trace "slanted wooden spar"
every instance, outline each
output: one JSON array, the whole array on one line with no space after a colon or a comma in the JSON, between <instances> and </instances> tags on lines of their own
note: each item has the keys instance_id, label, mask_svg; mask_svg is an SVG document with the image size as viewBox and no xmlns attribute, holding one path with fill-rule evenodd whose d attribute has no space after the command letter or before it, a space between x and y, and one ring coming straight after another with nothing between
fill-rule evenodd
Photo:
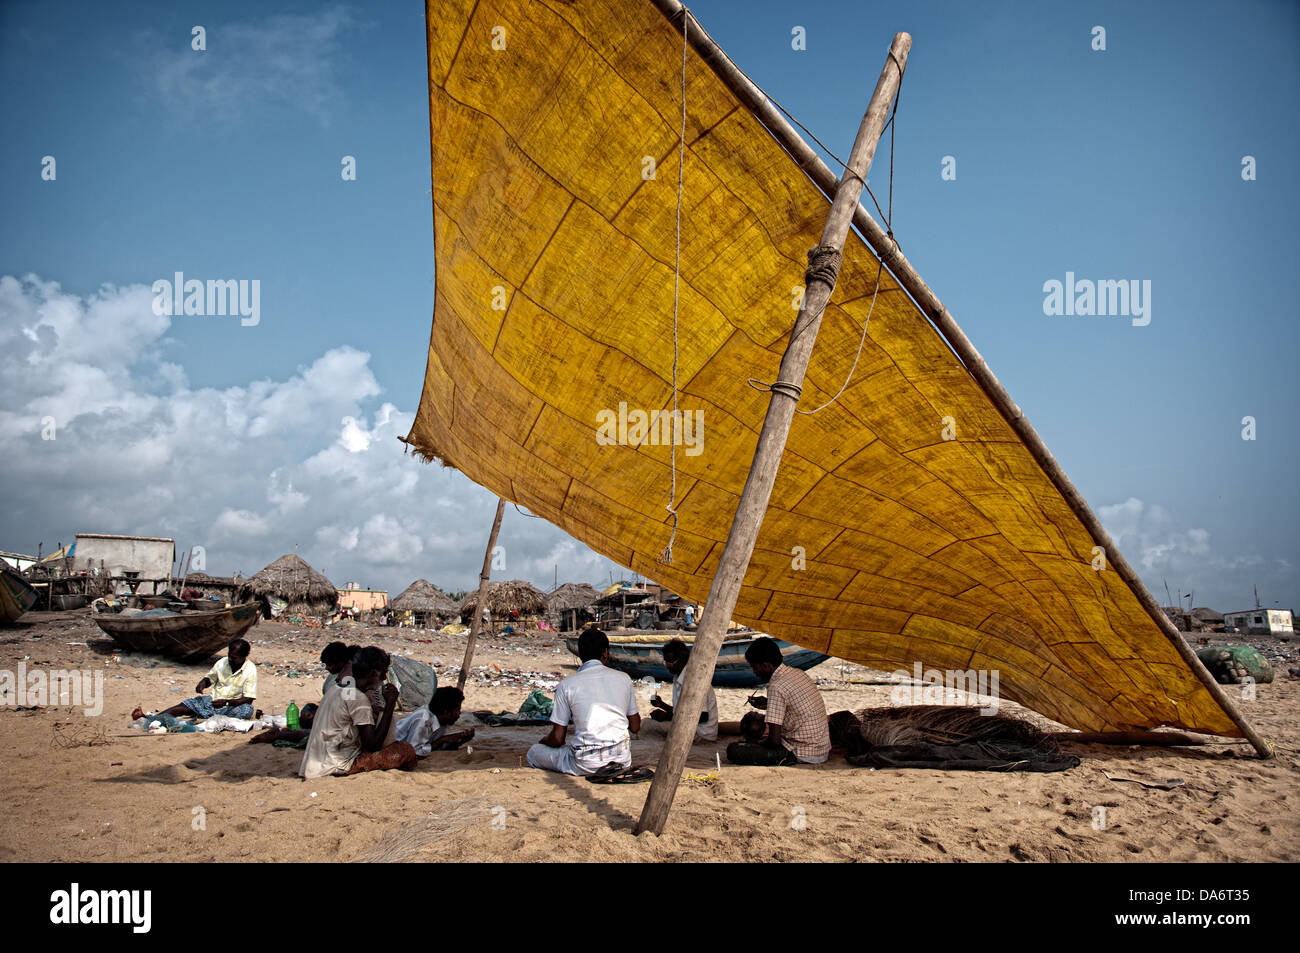
<instances>
[{"instance_id":1,"label":"slanted wooden spar","mask_svg":"<svg viewBox=\"0 0 1300 953\"><path fill-rule=\"evenodd\" d=\"M1100 522L1037 433L952 316L898 248L897 244L860 204L853 210L853 225L963 363L975 381L1019 437L1096 542L1104 549L1107 565L1125 581L1153 621L1262 758L1272 758L1272 748L1243 715L1199 659L1120 552ZM680 30L683 17L690 17L688 40L699 56L744 104L820 190L830 199L837 193L837 177L760 90L733 63L678 0L653 0L657 8Z\"/></svg>"},{"instance_id":2,"label":"slanted wooden spar","mask_svg":"<svg viewBox=\"0 0 1300 953\"><path fill-rule=\"evenodd\" d=\"M753 460L707 600L685 675L678 712L700 712L714 667L767 508L825 306L834 290L835 271L828 276L811 276L805 290L804 300L783 356ZM912 38L906 33L897 33L854 142L844 175L839 184L820 239L820 246L841 254L873 157L908 58ZM674 718L647 800L634 832L662 833L695 731L694 718ZM682 30L694 32L683 11Z\"/></svg>"},{"instance_id":3,"label":"slanted wooden spar","mask_svg":"<svg viewBox=\"0 0 1300 953\"><path fill-rule=\"evenodd\" d=\"M481 627L482 612L484 608L490 573L492 554L495 546L503 516L505 502L504 498L499 498L494 520L488 542L481 572L477 600L468 640L457 683L457 688L463 691L473 656L476 640Z\"/></svg>"}]
</instances>

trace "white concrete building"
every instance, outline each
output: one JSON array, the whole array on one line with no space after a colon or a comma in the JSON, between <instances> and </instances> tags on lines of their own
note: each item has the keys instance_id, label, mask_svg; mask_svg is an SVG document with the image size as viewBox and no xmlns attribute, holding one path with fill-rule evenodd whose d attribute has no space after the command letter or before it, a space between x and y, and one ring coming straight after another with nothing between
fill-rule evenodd
<instances>
[{"instance_id":1,"label":"white concrete building","mask_svg":"<svg viewBox=\"0 0 1300 953\"><path fill-rule=\"evenodd\" d=\"M1255 609L1224 613L1226 629L1230 632L1235 628L1242 634L1289 636L1295 634L1291 610L1257 608Z\"/></svg>"}]
</instances>

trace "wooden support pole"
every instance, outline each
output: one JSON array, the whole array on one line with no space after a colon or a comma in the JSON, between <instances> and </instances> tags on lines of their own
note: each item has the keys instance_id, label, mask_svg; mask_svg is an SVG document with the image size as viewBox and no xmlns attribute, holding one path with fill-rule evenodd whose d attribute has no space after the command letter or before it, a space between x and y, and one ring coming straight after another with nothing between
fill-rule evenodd
<instances>
[{"instance_id":1,"label":"wooden support pole","mask_svg":"<svg viewBox=\"0 0 1300 953\"><path fill-rule=\"evenodd\" d=\"M1272 748L1247 720L1202 663L1129 564L1040 437L949 312L899 249L892 238L860 204L853 212L853 225L959 358L971 376L1015 432L1098 545L1104 549L1108 567L1128 584L1145 610L1176 651L1263 759L1273 757ZM831 199L838 185L835 175L766 96L730 59L694 19L690 17L689 42L700 57L760 122L824 195ZM680 30L685 7L677 0L652 0L664 15Z\"/></svg>"},{"instance_id":2,"label":"wooden support pole","mask_svg":"<svg viewBox=\"0 0 1300 953\"><path fill-rule=\"evenodd\" d=\"M685 674L678 712L691 713L701 711L718 656L763 521L825 307L833 292L842 250L884 125L909 56L911 37L905 33L896 34L855 139L846 170L838 187L820 239L820 249L834 249L836 268L808 275L803 303L786 347L746 482L710 590ZM635 832L651 831L661 835L697 728L693 717L674 717L657 771ZM694 27L683 19L682 28L694 32Z\"/></svg>"},{"instance_id":3,"label":"wooden support pole","mask_svg":"<svg viewBox=\"0 0 1300 953\"><path fill-rule=\"evenodd\" d=\"M1186 746L1201 746L1220 742L1210 737L1180 732L1164 731L1134 730L1117 732L1052 732L1047 737L1060 744L1091 744L1121 746L1146 746L1163 747Z\"/></svg>"},{"instance_id":4,"label":"wooden support pole","mask_svg":"<svg viewBox=\"0 0 1300 953\"><path fill-rule=\"evenodd\" d=\"M463 691L473 657L476 641L481 628L482 613L485 603L490 575L491 561L503 516L505 502L503 498L499 498L481 572L477 599L469 636L457 683L457 688Z\"/></svg>"}]
</instances>

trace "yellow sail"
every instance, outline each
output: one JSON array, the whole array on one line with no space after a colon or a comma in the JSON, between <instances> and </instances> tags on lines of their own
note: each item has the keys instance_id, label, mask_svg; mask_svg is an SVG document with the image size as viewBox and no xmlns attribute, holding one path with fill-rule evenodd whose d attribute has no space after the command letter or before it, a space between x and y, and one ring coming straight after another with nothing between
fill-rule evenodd
<instances>
[{"instance_id":1,"label":"yellow sail","mask_svg":"<svg viewBox=\"0 0 1300 953\"><path fill-rule=\"evenodd\" d=\"M436 299L423 396L408 442L628 567L700 602L707 596L769 399L748 380L773 381L799 302L807 250L816 243L829 203L693 50L688 56L679 315L679 404L693 427L676 451L679 518L671 565L658 560L669 539L670 446L641 432L639 414L672 409L674 272L682 38L653 6L626 0L430 0L428 22ZM1101 731L1168 725L1234 737L1239 731L1116 572L1098 566L1093 539L1023 443L886 270L853 381L834 405L796 420L734 616L751 626L809 648L884 669L997 670L1001 694L1072 727ZM800 407L815 408L832 397L847 377L872 297L877 262L860 238L850 233L839 280L813 355Z\"/></svg>"}]
</instances>

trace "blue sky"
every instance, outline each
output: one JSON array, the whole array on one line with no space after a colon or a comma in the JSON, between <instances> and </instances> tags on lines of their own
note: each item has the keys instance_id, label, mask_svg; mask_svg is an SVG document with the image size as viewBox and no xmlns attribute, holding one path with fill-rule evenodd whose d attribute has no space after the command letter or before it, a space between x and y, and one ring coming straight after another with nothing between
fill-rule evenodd
<instances>
[{"instance_id":1,"label":"blue sky","mask_svg":"<svg viewBox=\"0 0 1300 953\"><path fill-rule=\"evenodd\" d=\"M433 291L424 10L419 3L8 3L0 7L0 212L0 480L9 503L0 514L0 548L28 551L88 531L176 535L179 546L204 545L212 572L251 571L294 548L336 580L399 589L418 575L453 589L473 582L494 501L462 475L403 457L400 444L421 394ZM736 62L838 154L846 155L894 31L907 29L915 39L901 98L895 149L894 226L905 253L950 309L1162 602L1163 582L1221 610L1248 607L1255 582L1266 605L1300 608L1297 556L1296 244L1300 8L1291 2L1139 4L752 2L700 0L690 8ZM554 577L604 581L615 567L549 526L507 509L507 573L548 586ZM148 286L180 269L190 277L260 279L261 323L242 328L237 318L152 316ZM1044 281L1077 277L1151 280L1151 322L1043 314ZM883 148L871 178L881 196L888 172ZM341 180L342 156L356 157L356 181ZM206 51L191 50L193 25L206 27ZM1242 156L1255 157L1257 180L1242 181ZM1256 418L1257 439L1242 440L1242 417ZM955 181L939 176L944 155L956 159ZM807 50L791 49L794 27L806 28ZM41 179L45 155L55 156L57 179ZM40 439L45 417L56 418L57 439ZM1106 50L1091 49L1096 25L1106 28Z\"/></svg>"}]
</instances>

